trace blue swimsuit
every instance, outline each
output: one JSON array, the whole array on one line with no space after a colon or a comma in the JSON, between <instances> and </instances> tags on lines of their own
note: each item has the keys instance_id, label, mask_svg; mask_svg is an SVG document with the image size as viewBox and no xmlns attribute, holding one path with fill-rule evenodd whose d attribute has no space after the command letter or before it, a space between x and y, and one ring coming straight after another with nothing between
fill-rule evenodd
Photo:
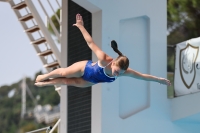
<instances>
[{"instance_id":1,"label":"blue swimsuit","mask_svg":"<svg viewBox=\"0 0 200 133\"><path fill-rule=\"evenodd\" d=\"M94 63L90 60L89 60L86 65L85 68L84 73L82 77L84 80L97 84L95 83L106 82L111 82L115 81L116 78L115 77L111 77L106 74L104 70L104 68L107 66L103 67L99 66L98 62L94 65L92 67L92 63ZM107 65L108 66L111 62Z\"/></svg>"}]
</instances>

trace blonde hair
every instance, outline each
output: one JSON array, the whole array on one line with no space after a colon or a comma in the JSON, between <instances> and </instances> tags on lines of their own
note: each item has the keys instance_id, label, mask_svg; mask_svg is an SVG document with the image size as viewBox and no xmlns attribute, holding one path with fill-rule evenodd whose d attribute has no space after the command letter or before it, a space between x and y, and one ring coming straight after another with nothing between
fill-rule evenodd
<instances>
[{"instance_id":1,"label":"blonde hair","mask_svg":"<svg viewBox=\"0 0 200 133\"><path fill-rule=\"evenodd\" d=\"M129 66L129 59L121 53L118 49L118 48L117 44L115 40L112 40L111 42L111 46L116 53L118 53L119 56L115 59L116 65L120 67L121 69L126 70L127 70L127 69Z\"/></svg>"}]
</instances>

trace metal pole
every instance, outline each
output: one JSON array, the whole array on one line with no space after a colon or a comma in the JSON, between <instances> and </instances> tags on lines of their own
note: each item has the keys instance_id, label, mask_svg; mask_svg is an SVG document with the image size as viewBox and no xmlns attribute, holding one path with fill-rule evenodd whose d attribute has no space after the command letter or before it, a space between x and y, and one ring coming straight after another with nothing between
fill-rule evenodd
<instances>
[{"instance_id":1,"label":"metal pole","mask_svg":"<svg viewBox=\"0 0 200 133\"><path fill-rule=\"evenodd\" d=\"M22 81L21 88L22 86L22 107L21 114L21 118L24 118L26 111L26 77L24 77Z\"/></svg>"},{"instance_id":2,"label":"metal pole","mask_svg":"<svg viewBox=\"0 0 200 133\"><path fill-rule=\"evenodd\" d=\"M68 0L62 0L62 10L61 23L62 27L61 42L61 67L67 67L67 58L68 44L67 46L68 38ZM61 86L61 93L60 114L61 121L60 126L60 133L67 133L67 129L68 113L67 107L68 99L67 95L68 96L67 86Z\"/></svg>"}]
</instances>

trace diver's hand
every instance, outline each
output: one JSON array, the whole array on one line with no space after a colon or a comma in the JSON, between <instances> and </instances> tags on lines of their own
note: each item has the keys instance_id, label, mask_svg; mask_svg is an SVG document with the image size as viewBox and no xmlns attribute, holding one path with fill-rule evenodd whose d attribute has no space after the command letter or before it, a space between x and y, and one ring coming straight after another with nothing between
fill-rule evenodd
<instances>
[{"instance_id":1,"label":"diver's hand","mask_svg":"<svg viewBox=\"0 0 200 133\"><path fill-rule=\"evenodd\" d=\"M158 82L161 84L168 85L166 86L171 86L171 82L167 79L163 78L158 78Z\"/></svg>"},{"instance_id":2,"label":"diver's hand","mask_svg":"<svg viewBox=\"0 0 200 133\"><path fill-rule=\"evenodd\" d=\"M80 26L83 26L84 24L82 16L79 14L77 14L76 17L76 24L73 24L73 26L78 26L76 27Z\"/></svg>"}]
</instances>

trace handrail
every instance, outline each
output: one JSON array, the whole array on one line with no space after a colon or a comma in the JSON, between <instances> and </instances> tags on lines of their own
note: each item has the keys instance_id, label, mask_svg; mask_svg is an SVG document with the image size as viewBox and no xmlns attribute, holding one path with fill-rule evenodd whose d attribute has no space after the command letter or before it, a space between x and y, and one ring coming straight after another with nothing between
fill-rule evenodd
<instances>
[{"instance_id":1,"label":"handrail","mask_svg":"<svg viewBox=\"0 0 200 133\"><path fill-rule=\"evenodd\" d=\"M43 131L47 130L46 131L46 133L52 133L53 133L53 132L59 124L61 120L60 118L53 127L53 129L51 126L49 127L39 129L28 132L25 133L37 133ZM49 131L50 131L51 132L49 132Z\"/></svg>"},{"instance_id":2,"label":"handrail","mask_svg":"<svg viewBox=\"0 0 200 133\"><path fill-rule=\"evenodd\" d=\"M52 28L59 41L61 40L60 37L60 35L57 30L50 17L49 16L42 3L41 0L38 0L39 3L42 9L47 17ZM59 21L58 21L59 23L61 22Z\"/></svg>"},{"instance_id":3,"label":"handrail","mask_svg":"<svg viewBox=\"0 0 200 133\"><path fill-rule=\"evenodd\" d=\"M56 128L60 122L62 120L60 119L59 119L50 131L49 133L53 133L53 132Z\"/></svg>"},{"instance_id":4,"label":"handrail","mask_svg":"<svg viewBox=\"0 0 200 133\"><path fill-rule=\"evenodd\" d=\"M51 126L47 127L35 130L28 132L25 133L37 133L43 131L47 130L46 131L46 133L47 133L53 128Z\"/></svg>"},{"instance_id":5,"label":"handrail","mask_svg":"<svg viewBox=\"0 0 200 133\"><path fill-rule=\"evenodd\" d=\"M60 25L61 23L58 16L53 8L53 7L49 0L46 1L49 3L49 4L51 8L54 13L57 20Z\"/></svg>"},{"instance_id":6,"label":"handrail","mask_svg":"<svg viewBox=\"0 0 200 133\"><path fill-rule=\"evenodd\" d=\"M46 17L46 23L45 24L47 28L49 22L47 16ZM53 61L57 61L56 60L53 56L52 54L50 55L53 60ZM49 49L47 45L47 42L45 42L46 50L48 50ZM48 56L47 55L46 60L48 60Z\"/></svg>"},{"instance_id":7,"label":"handrail","mask_svg":"<svg viewBox=\"0 0 200 133\"><path fill-rule=\"evenodd\" d=\"M60 9L61 9L61 5L59 4L58 0L56 0L57 3Z\"/></svg>"}]
</instances>

